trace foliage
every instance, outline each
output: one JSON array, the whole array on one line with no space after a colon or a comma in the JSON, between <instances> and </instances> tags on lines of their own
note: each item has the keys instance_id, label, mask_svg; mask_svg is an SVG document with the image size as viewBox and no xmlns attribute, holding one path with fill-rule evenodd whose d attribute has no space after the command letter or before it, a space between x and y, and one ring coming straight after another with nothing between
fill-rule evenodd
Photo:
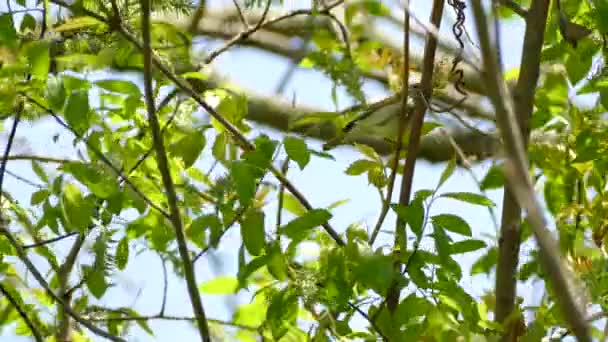
<instances>
[{"instance_id":1,"label":"foliage","mask_svg":"<svg viewBox=\"0 0 608 342\"><path fill-rule=\"evenodd\" d=\"M25 155L37 177L29 203L17 203L4 186L0 254L1 279L0 326L50 342L67 333L73 341L86 340L96 331L72 328L67 322L82 325L77 316L113 336L129 336L134 325L153 336L148 320L172 318L165 313L166 292L159 314L145 315L119 303L105 307L101 302L113 302L108 294L135 256L145 251L158 254L182 278L200 258L209 258L208 251L226 245L224 235L238 224L237 264L238 272L195 283L195 292L218 296L249 292L250 302L235 308L230 321L217 320L213 308L206 307L206 321L217 339L296 341L357 340L496 341L506 327L492 319L497 297L492 291L478 299L462 281L465 270L459 259L463 254L476 253L470 272L474 276L493 275L498 256L498 239L481 239L478 228L456 214L436 211L438 201L468 205L493 212L498 205L489 199L485 191L505 187L503 163L496 158L476 188L463 193L444 190L447 182L461 176L455 170L468 167L471 161L455 152L434 188L418 190L407 204L393 199L394 173L403 175L403 167L365 144L352 144L360 156L344 170L344 177L360 177L380 193L377 209L385 208L409 227L403 243L385 247L370 241L371 233L358 222L334 229L332 222L341 201L324 208L306 201L285 172L293 164L303 171L318 158L333 159L329 152L315 151L308 140L287 131L281 140L259 132L249 119L252 109L247 92L204 83L214 75L206 68L195 68L194 33L179 25L156 20L147 28L140 24L141 8L138 2L78 0L71 5L58 0L38 2L35 10L16 0L11 10L0 14L0 114L7 132L22 120L37 122L50 118L65 129L82 159L65 160ZM559 34L557 13L551 8L542 51L544 71L534 96L534 111L530 119L532 135L550 136L550 140L532 141L529 150L530 167L558 236L560 249L577 276L586 302L601 312L608 312L606 269L608 230L606 187L608 126L604 118L608 105L608 69L603 66L608 30L606 0L561 0L561 8L570 20L593 30L574 45ZM363 114L372 116L376 111L363 90L370 74L388 75L385 87L394 94L403 90L401 54L364 34L373 19L395 19L395 14L379 0L346 1L343 21L325 7L302 12L308 19L328 19L334 26L302 34L314 44L297 63L321 72L335 85L331 97L338 109L337 89L345 89L355 105L333 113L316 113L299 117L297 124L318 129L329 122L342 140ZM555 298L549 289L538 306L530 309L519 303L513 316L521 318L519 338L532 342L568 326ZM146 72L139 36L149 29L152 48L168 72L157 66L150 72L161 134L162 152L153 134L144 92L136 77L119 77L122 70ZM547 280L535 249L518 267L519 282ZM189 17L197 7L185 0L152 1L154 13L175 12ZM34 254L47 264L39 270L47 286L31 282L22 267ZM568 92L574 84L579 94L595 94L597 99L590 107L577 106ZM387 293L395 283L403 290L394 314L385 305ZM422 127L422 135L446 131L442 120L427 120ZM318 247L318 256L302 259L300 248L307 243ZM523 245L534 249L531 230L524 224ZM263 10L267 3L249 1L242 11ZM514 20L515 13L505 7L499 10L500 20ZM180 235L185 235L189 257L180 254ZM159 153L166 153L169 173L163 175ZM173 199L164 179L171 178L178 194ZM226 49L245 42L250 34L241 34ZM92 80L89 71L107 71L102 79ZM381 217L379 225L392 232L394 225ZM512 5L525 9L531 1L511 1ZM402 136L382 137L394 145ZM172 201L177 204L177 226ZM57 15L55 8L70 11ZM202 159L213 161L210 169ZM412 89L411 98L421 95Z\"/></svg>"}]
</instances>

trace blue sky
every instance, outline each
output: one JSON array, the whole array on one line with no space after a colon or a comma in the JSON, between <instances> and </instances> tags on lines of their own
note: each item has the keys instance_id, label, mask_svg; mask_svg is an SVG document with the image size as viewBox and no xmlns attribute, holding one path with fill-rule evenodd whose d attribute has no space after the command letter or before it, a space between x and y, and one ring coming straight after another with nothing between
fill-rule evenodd
<instances>
[{"instance_id":1,"label":"blue sky","mask_svg":"<svg viewBox=\"0 0 608 342\"><path fill-rule=\"evenodd\" d=\"M331 161L315 158L303 172L293 165L288 176L316 207L324 207L335 201L347 198L351 201L333 211L332 225L342 229L354 222L361 222L370 226L375 222L380 206L376 190L368 185L366 177L347 177L342 173L350 163L359 158L359 154L351 148L341 147L331 151L337 160ZM162 295L162 270L159 258L150 254L144 253L131 259L126 270L118 276L118 287L110 291L103 300L104 304L111 306L132 305L143 314L154 314L158 312ZM236 49L226 53L216 60L213 66L244 87L263 93L271 94L289 64L273 56L246 49ZM63 157L74 157L70 135L52 122L44 121L33 125L24 124L18 136L28 140L28 146L17 147L40 153ZM319 73L308 70L299 70L293 78L284 94L290 98L295 92L297 102L331 110L333 106L330 96L331 84ZM238 229L233 228L210 258L198 262L196 270L199 283L218 275L236 275L236 251L238 244ZM433 213L455 213L466 219L478 237L483 233L494 235L494 226L487 211L450 200L439 200L433 207ZM502 25L502 42L505 66L509 68L518 65L524 28L518 18ZM185 341L197 341L197 334L187 323L154 321L150 323L158 341L176 340ZM171 276L167 311L172 315L191 315L191 310L184 283ZM445 165L420 161L416 167L414 190L434 188ZM234 304L236 299L204 295L203 300L208 316L213 318L230 319L230 309ZM443 187L443 191L470 191L477 187L467 172L459 169ZM462 283L471 294L480 295L484 290L493 287L493 280L483 276L472 279L466 275ZM29 196L34 189L8 176L5 187L23 203L29 203ZM11 162L7 169L30 179L36 179L28 163ZM431 1L413 1L414 10L420 19L427 20ZM502 191L493 191L488 195L497 205L495 212L500 215ZM466 274L471 263L476 259L476 255L466 255L460 259ZM150 337L137 328L133 335L133 341L153 341ZM474 171L479 178L483 177L489 165L484 163L475 166ZM372 96L383 95L382 89L369 86L365 91ZM18 341L23 340L12 335L9 330L5 330L3 340ZM381 234L378 245L392 241L391 236ZM231 5L230 1L212 1L212 5ZM61 131L61 137L57 143L52 143L52 136ZM292 7L306 7L308 2L298 1ZM210 158L203 158L200 162L203 167L209 165ZM274 213L276 208L275 202L267 207L269 213ZM452 22L444 21L443 32L447 31ZM342 93L340 105L346 105L347 97ZM394 222L394 216L389 216L386 221L389 226ZM320 148L320 143L312 140L311 147ZM278 139L280 134L263 130ZM396 41L400 41L401 33L395 32ZM468 24L469 32L475 37L474 30ZM248 296L242 295L238 300L245 300ZM214 260L222 260L219 266Z\"/></svg>"}]
</instances>

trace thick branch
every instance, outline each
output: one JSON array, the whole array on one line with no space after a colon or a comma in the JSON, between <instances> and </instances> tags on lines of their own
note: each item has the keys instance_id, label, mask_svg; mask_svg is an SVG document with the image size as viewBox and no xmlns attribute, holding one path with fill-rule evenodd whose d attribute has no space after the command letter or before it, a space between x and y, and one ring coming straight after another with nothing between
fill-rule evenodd
<instances>
[{"instance_id":1,"label":"thick branch","mask_svg":"<svg viewBox=\"0 0 608 342\"><path fill-rule=\"evenodd\" d=\"M516 338L513 322L506 322L507 317L511 314L515 307L517 278L516 277L519 256L521 229L521 210L516 198L509 188L505 186L499 243L499 249L496 273L496 315L495 320L500 323L506 324L507 328L503 337L504 342ZM549 1L535 0L532 4L526 22L526 27L519 79L513 95L518 124L523 140L524 148L527 148L530 133L529 122L532 113L535 90L540 72L541 55L548 12Z\"/></svg>"},{"instance_id":2,"label":"thick branch","mask_svg":"<svg viewBox=\"0 0 608 342\"><path fill-rule=\"evenodd\" d=\"M480 0L474 0L473 4L477 30L481 45L484 63L484 76L489 93L497 114L497 119L507 155L505 173L505 177L510 190L515 196L519 205L526 209L528 222L532 228L539 247L539 254L542 266L548 277L558 304L564 317L579 341L592 341L588 325L586 321L583 307L577 300L571 282L573 276L566 267L560 255L558 245L548 229L542 208L536 196L529 172L524 145L514 112L514 107L498 66L496 55L496 49L490 41L487 20ZM537 11L546 11L548 0L536 0ZM533 36L534 40L543 38L541 34Z\"/></svg>"},{"instance_id":3,"label":"thick branch","mask_svg":"<svg viewBox=\"0 0 608 342\"><path fill-rule=\"evenodd\" d=\"M191 262L182 220L178 204L178 200L170 170L166 151L161 130L155 108L152 80L153 75L152 71L153 61L152 57L150 23L150 0L141 0L142 12L143 49L144 59L144 85L145 99L149 125L152 132L153 142L156 153L156 158L159 170L167 195L170 211L170 220L174 228L178 248L184 271L186 282L191 303L196 319L198 329L202 341L207 342L211 341L208 324L199 291L196 282L196 278L193 266Z\"/></svg>"}]
</instances>

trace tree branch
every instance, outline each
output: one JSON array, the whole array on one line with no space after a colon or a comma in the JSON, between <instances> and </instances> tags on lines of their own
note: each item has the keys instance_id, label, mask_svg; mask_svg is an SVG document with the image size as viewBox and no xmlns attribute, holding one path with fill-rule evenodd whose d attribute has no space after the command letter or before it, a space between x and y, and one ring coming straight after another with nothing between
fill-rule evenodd
<instances>
[{"instance_id":1,"label":"tree branch","mask_svg":"<svg viewBox=\"0 0 608 342\"><path fill-rule=\"evenodd\" d=\"M152 52L151 57L157 68L180 89L185 92L191 97L204 109L222 125L235 139L238 145L245 150L253 150L255 147L238 129L204 100L199 93L192 89L189 83L174 73ZM307 210L313 209L308 201L289 180L284 177L275 167L271 166L270 170L277 179L285 185L285 186ZM327 222L321 225L337 244L344 245L345 243L335 230ZM121 34L141 50L143 45L125 27L120 26Z\"/></svg>"},{"instance_id":2,"label":"tree branch","mask_svg":"<svg viewBox=\"0 0 608 342\"><path fill-rule=\"evenodd\" d=\"M65 311L76 321L94 333L100 336L115 342L126 342L126 340L111 334L102 329L99 328L73 310L70 305L54 292L33 263L28 258L25 250L20 245L11 232L2 224L0 227L0 232L8 241L15 250L19 259L23 262L28 270L51 298L61 306L64 307Z\"/></svg>"},{"instance_id":3,"label":"tree branch","mask_svg":"<svg viewBox=\"0 0 608 342\"><path fill-rule=\"evenodd\" d=\"M115 321L113 322L128 321L142 321L159 320L182 321L195 321L196 317L179 316L165 315L154 315L150 316L133 316L111 317L100 317L102 318L92 317L90 319L91 321L100 322L108 322ZM211 323L222 325L229 326L241 329L253 331L257 331L260 329L257 327L249 326L218 319L209 318L208 321Z\"/></svg>"},{"instance_id":4,"label":"tree branch","mask_svg":"<svg viewBox=\"0 0 608 342\"><path fill-rule=\"evenodd\" d=\"M141 22L143 35L143 41L144 87L145 99L149 125L152 132L154 148L155 146L158 167L167 195L170 211L170 220L174 228L176 239L181 260L183 265L186 282L191 303L195 316L200 336L203 342L211 342L208 324L199 291L196 282L196 276L190 257L180 212L177 196L168 163L168 161L163 139L155 108L152 81L153 74L152 69L153 64L152 59L150 23L150 0L141 0L142 16Z\"/></svg>"},{"instance_id":5,"label":"tree branch","mask_svg":"<svg viewBox=\"0 0 608 342\"><path fill-rule=\"evenodd\" d=\"M57 114L34 99L28 97L28 100L51 115L61 126L67 129L78 138L84 142L90 150L94 152L103 163L107 166L124 182L145 202L164 216L169 218L169 214L165 210L155 203L136 187L127 176L106 157L103 153L93 146L80 134L62 120Z\"/></svg>"},{"instance_id":6,"label":"tree branch","mask_svg":"<svg viewBox=\"0 0 608 342\"><path fill-rule=\"evenodd\" d=\"M553 291L563 315L579 341L592 341L582 305L578 303L570 282L573 277L565 266L561 258L558 245L546 227L546 223L541 205L536 198L532 182L529 175L523 139L514 113L512 101L499 69L495 54L496 50L490 40L487 20L480 0L474 0L473 5L474 15L481 45L484 64L484 76L490 97L496 110L497 120L505 145L507 157L505 165L505 177L510 190L515 196L519 205L526 209L528 220L532 228L539 247L539 255L544 271L548 274ZM544 6L548 6L547 0L537 0L538 11L542 11Z\"/></svg>"},{"instance_id":7,"label":"tree branch","mask_svg":"<svg viewBox=\"0 0 608 342\"><path fill-rule=\"evenodd\" d=\"M425 114L427 110L427 104L430 100L433 90L433 74L435 63L435 56L437 48L437 40L436 36L429 34L426 41L424 52L422 71L422 76L420 84L420 93L415 96L415 105L410 124L410 131L405 164L400 190L399 205L406 208L409 205L414 173L421 137L421 132ZM398 218L396 223L395 234L394 250L401 250L405 251L406 223L402 219ZM392 315L394 314L399 303L400 289L395 281L387 295L386 305ZM434 0L429 21L439 30L444 6L444 0ZM409 12L409 7L404 10Z\"/></svg>"},{"instance_id":8,"label":"tree branch","mask_svg":"<svg viewBox=\"0 0 608 342\"><path fill-rule=\"evenodd\" d=\"M501 5L509 9L523 18L526 19L529 12L519 5L519 4L512 0L500 0Z\"/></svg>"},{"instance_id":9,"label":"tree branch","mask_svg":"<svg viewBox=\"0 0 608 342\"><path fill-rule=\"evenodd\" d=\"M43 342L44 339L39 329L29 317L26 311L7 289L5 287L1 282L0 285L0 291L15 308L29 329L36 342Z\"/></svg>"},{"instance_id":10,"label":"tree branch","mask_svg":"<svg viewBox=\"0 0 608 342\"><path fill-rule=\"evenodd\" d=\"M516 339L516 325L506 320L514 310L516 301L517 269L519 262L519 255L521 235L521 210L516 198L508 186L505 186L503 194L503 205L501 219L501 225L496 273L496 302L495 321L506 325L503 341ZM529 14L526 18L526 28L523 45L524 45L520 66L520 74L514 94L515 111L517 115L517 121L523 140L523 148L527 149L530 132L529 121L532 114L534 97L540 71L541 55L548 12L549 1L539 0L533 0Z\"/></svg>"}]
</instances>

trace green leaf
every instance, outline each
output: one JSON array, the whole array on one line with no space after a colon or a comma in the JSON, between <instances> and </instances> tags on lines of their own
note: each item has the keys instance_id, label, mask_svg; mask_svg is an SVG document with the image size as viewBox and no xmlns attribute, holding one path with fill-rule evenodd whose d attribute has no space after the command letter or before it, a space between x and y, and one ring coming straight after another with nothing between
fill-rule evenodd
<instances>
[{"instance_id":1,"label":"green leaf","mask_svg":"<svg viewBox=\"0 0 608 342\"><path fill-rule=\"evenodd\" d=\"M264 212L257 210L249 210L240 226L241 230L241 235L244 244L247 250L251 255L256 256L260 255L266 243L265 239Z\"/></svg>"},{"instance_id":2,"label":"green leaf","mask_svg":"<svg viewBox=\"0 0 608 342\"><path fill-rule=\"evenodd\" d=\"M77 30L81 30L87 28L92 28L92 27L101 25L103 23L92 17L84 16L78 17L72 17L68 19L63 23L53 28L53 31L58 32L72 31Z\"/></svg>"},{"instance_id":3,"label":"green leaf","mask_svg":"<svg viewBox=\"0 0 608 342\"><path fill-rule=\"evenodd\" d=\"M456 162L455 158L451 158L448 162L445 168L442 173L438 184L436 188L438 189L442 185L448 180L451 175L452 175L456 168Z\"/></svg>"},{"instance_id":4,"label":"green leaf","mask_svg":"<svg viewBox=\"0 0 608 342\"><path fill-rule=\"evenodd\" d=\"M292 137L286 137L283 142L285 151L290 159L297 162L300 169L304 169L310 160L310 152L306 144L303 139Z\"/></svg>"},{"instance_id":5,"label":"green leaf","mask_svg":"<svg viewBox=\"0 0 608 342\"><path fill-rule=\"evenodd\" d=\"M213 146L212 147L212 153L213 157L219 161L225 161L226 159L226 148L228 143L226 133L220 133L216 135Z\"/></svg>"},{"instance_id":6,"label":"green leaf","mask_svg":"<svg viewBox=\"0 0 608 342\"><path fill-rule=\"evenodd\" d=\"M370 170L378 167L377 163L373 161L365 159L359 159L354 162L350 165L348 167L344 172L348 175L360 175Z\"/></svg>"},{"instance_id":7,"label":"green leaf","mask_svg":"<svg viewBox=\"0 0 608 342\"><path fill-rule=\"evenodd\" d=\"M128 242L129 242L127 235L120 240L120 241L117 247L115 257L116 264L119 270L124 270L127 264L129 256L129 246Z\"/></svg>"},{"instance_id":8,"label":"green leaf","mask_svg":"<svg viewBox=\"0 0 608 342\"><path fill-rule=\"evenodd\" d=\"M234 311L233 319L236 324L241 324L249 326L256 327L262 325L264 321L266 314L267 302L264 296L254 296L253 300L249 303L240 306Z\"/></svg>"},{"instance_id":9,"label":"green leaf","mask_svg":"<svg viewBox=\"0 0 608 342\"><path fill-rule=\"evenodd\" d=\"M301 216L291 221L287 224L279 228L279 232L294 240L300 241L306 237L312 229L327 222L332 217L331 213L323 209L312 209Z\"/></svg>"},{"instance_id":10,"label":"green leaf","mask_svg":"<svg viewBox=\"0 0 608 342\"><path fill-rule=\"evenodd\" d=\"M483 273L488 274L491 270L496 264L498 255L498 251L496 247L493 247L488 250L486 254L481 257L472 265L471 270L471 275L479 274Z\"/></svg>"},{"instance_id":11,"label":"green leaf","mask_svg":"<svg viewBox=\"0 0 608 342\"><path fill-rule=\"evenodd\" d=\"M247 279L256 271L262 267L268 264L272 257L273 256L267 254L262 256L254 258L247 264L243 267L240 267L237 276L239 283L239 289L245 287Z\"/></svg>"},{"instance_id":12,"label":"green leaf","mask_svg":"<svg viewBox=\"0 0 608 342\"><path fill-rule=\"evenodd\" d=\"M375 161L380 162L382 160L376 151L371 147L367 145L359 144L356 143L355 146L357 150L369 158Z\"/></svg>"},{"instance_id":13,"label":"green leaf","mask_svg":"<svg viewBox=\"0 0 608 342\"><path fill-rule=\"evenodd\" d=\"M92 204L84 199L78 187L72 183L68 183L64 188L61 198L61 202L64 215L71 227L82 231L86 230L92 221L92 217L91 217L93 208Z\"/></svg>"},{"instance_id":14,"label":"green leaf","mask_svg":"<svg viewBox=\"0 0 608 342\"><path fill-rule=\"evenodd\" d=\"M362 256L357 265L356 272L357 280L362 283L366 287L372 289L378 293L385 293L392 281L394 272L392 259L390 256L382 255L365 255L367 256Z\"/></svg>"},{"instance_id":15,"label":"green leaf","mask_svg":"<svg viewBox=\"0 0 608 342\"><path fill-rule=\"evenodd\" d=\"M47 189L42 189L32 193L31 198L31 202L30 200L31 205L37 205L43 202L49 197L50 193Z\"/></svg>"},{"instance_id":16,"label":"green leaf","mask_svg":"<svg viewBox=\"0 0 608 342\"><path fill-rule=\"evenodd\" d=\"M0 46L5 46L9 48L15 48L17 44L17 33L14 26L11 14L7 13L0 16Z\"/></svg>"},{"instance_id":17,"label":"green leaf","mask_svg":"<svg viewBox=\"0 0 608 342\"><path fill-rule=\"evenodd\" d=\"M154 336L154 332L153 331L150 327L147 320L136 320L138 326L148 334L152 336Z\"/></svg>"},{"instance_id":18,"label":"green leaf","mask_svg":"<svg viewBox=\"0 0 608 342\"><path fill-rule=\"evenodd\" d=\"M104 275L103 270L97 270L90 266L85 266L85 275L86 273L85 281L89 290L95 298L100 299L105 293L109 286L106 280Z\"/></svg>"},{"instance_id":19,"label":"green leaf","mask_svg":"<svg viewBox=\"0 0 608 342\"><path fill-rule=\"evenodd\" d=\"M305 214L307 210L301 203L301 202L294 197L290 193L286 192L284 192L283 203L283 209L284 209L297 216L301 216Z\"/></svg>"},{"instance_id":20,"label":"green leaf","mask_svg":"<svg viewBox=\"0 0 608 342\"><path fill-rule=\"evenodd\" d=\"M76 91L71 94L68 99L64 112L67 124L80 134L84 133L90 126L90 112L88 92Z\"/></svg>"},{"instance_id":21,"label":"green leaf","mask_svg":"<svg viewBox=\"0 0 608 342\"><path fill-rule=\"evenodd\" d=\"M221 276L208 281L200 285L200 291L207 294L218 295L226 295L234 293L238 286L238 282L237 278L230 276Z\"/></svg>"},{"instance_id":22,"label":"green leaf","mask_svg":"<svg viewBox=\"0 0 608 342\"><path fill-rule=\"evenodd\" d=\"M178 140L177 142L171 145L170 150L171 153L181 159L184 163L185 169L189 169L198 159L204 148L206 144L206 139L204 134L201 130L196 130Z\"/></svg>"},{"instance_id":23,"label":"green leaf","mask_svg":"<svg viewBox=\"0 0 608 342\"><path fill-rule=\"evenodd\" d=\"M495 165L490 168L481 182L480 185L481 190L487 190L500 188L504 186L504 177L502 165Z\"/></svg>"},{"instance_id":24,"label":"green leaf","mask_svg":"<svg viewBox=\"0 0 608 342\"><path fill-rule=\"evenodd\" d=\"M433 224L449 231L463 235L467 236L471 236L471 228L465 220L458 216L451 214L440 214L431 217Z\"/></svg>"},{"instance_id":25,"label":"green leaf","mask_svg":"<svg viewBox=\"0 0 608 342\"><path fill-rule=\"evenodd\" d=\"M397 204L390 205L400 219L409 224L411 230L419 237L422 233L423 226L424 220L424 213L425 211L421 200L415 199L406 207L401 206Z\"/></svg>"},{"instance_id":26,"label":"green leaf","mask_svg":"<svg viewBox=\"0 0 608 342\"><path fill-rule=\"evenodd\" d=\"M50 75L47 80L46 97L50 107L54 111L59 112L63 110L67 95L62 78L52 75Z\"/></svg>"},{"instance_id":27,"label":"green leaf","mask_svg":"<svg viewBox=\"0 0 608 342\"><path fill-rule=\"evenodd\" d=\"M480 240L472 239L460 241L451 245L451 254L461 254L470 252L478 250L487 247L487 245L484 241Z\"/></svg>"},{"instance_id":28,"label":"green leaf","mask_svg":"<svg viewBox=\"0 0 608 342\"><path fill-rule=\"evenodd\" d=\"M42 80L46 80L49 73L50 61L49 49L50 45L48 41L39 40L31 43L27 48L27 55L32 75Z\"/></svg>"},{"instance_id":29,"label":"green leaf","mask_svg":"<svg viewBox=\"0 0 608 342\"><path fill-rule=\"evenodd\" d=\"M328 206L327 207L326 209L330 211L351 201L348 199L343 199L334 202Z\"/></svg>"},{"instance_id":30,"label":"green leaf","mask_svg":"<svg viewBox=\"0 0 608 342\"><path fill-rule=\"evenodd\" d=\"M457 193L445 193L441 195L441 197L450 198L465 202L472 204L489 207L494 207L495 203L490 200L486 197L482 195L474 193L466 192L459 192Z\"/></svg>"},{"instance_id":31,"label":"green leaf","mask_svg":"<svg viewBox=\"0 0 608 342\"><path fill-rule=\"evenodd\" d=\"M101 173L99 169L88 163L76 162L70 162L62 165L60 169L67 173L72 174L77 180L83 184L98 197L104 199L108 198L120 190L115 178L107 176Z\"/></svg>"},{"instance_id":32,"label":"green leaf","mask_svg":"<svg viewBox=\"0 0 608 342\"><path fill-rule=\"evenodd\" d=\"M590 69L592 64L592 58L587 58L581 59L578 54L569 54L566 60L565 65L568 76L570 81L574 84L578 83L582 79L583 79Z\"/></svg>"},{"instance_id":33,"label":"green leaf","mask_svg":"<svg viewBox=\"0 0 608 342\"><path fill-rule=\"evenodd\" d=\"M20 27L20 31L23 32L27 30L34 31L36 27L36 20L32 15L28 13L29 14L25 14L22 20Z\"/></svg>"},{"instance_id":34,"label":"green leaf","mask_svg":"<svg viewBox=\"0 0 608 342\"><path fill-rule=\"evenodd\" d=\"M129 81L120 80L112 79L104 80L95 82L95 85L105 90L118 93L129 95L142 96L140 89L133 83Z\"/></svg>"},{"instance_id":35,"label":"green leaf","mask_svg":"<svg viewBox=\"0 0 608 342\"><path fill-rule=\"evenodd\" d=\"M245 163L241 161L237 161L232 164L231 171L231 178L235 185L237 194L240 202L243 205L248 204L252 200L255 195L256 187L256 179L250 166Z\"/></svg>"},{"instance_id":36,"label":"green leaf","mask_svg":"<svg viewBox=\"0 0 608 342\"><path fill-rule=\"evenodd\" d=\"M261 177L266 170L270 167L277 145L278 145L276 141L272 140L267 136L262 134L256 138L254 142L256 147L254 151L248 151L243 153L242 157L247 163L253 167L252 169L256 175Z\"/></svg>"},{"instance_id":37,"label":"green leaf","mask_svg":"<svg viewBox=\"0 0 608 342\"><path fill-rule=\"evenodd\" d=\"M602 88L600 91L600 102L604 108L604 109L608 110L608 88Z\"/></svg>"},{"instance_id":38,"label":"green leaf","mask_svg":"<svg viewBox=\"0 0 608 342\"><path fill-rule=\"evenodd\" d=\"M295 326L298 309L298 299L296 295L288 291L290 290L283 290L285 291L278 292L272 297L271 302L267 310L266 321L270 327L272 334L273 340L278 341L289 331L290 327Z\"/></svg>"},{"instance_id":39,"label":"green leaf","mask_svg":"<svg viewBox=\"0 0 608 342\"><path fill-rule=\"evenodd\" d=\"M46 183L48 183L48 177L42 166L37 161L33 161L32 159L31 165L32 163L32 168L33 170L40 179Z\"/></svg>"},{"instance_id":40,"label":"green leaf","mask_svg":"<svg viewBox=\"0 0 608 342\"><path fill-rule=\"evenodd\" d=\"M269 273L276 279L280 281L285 281L288 271L284 254L282 252L281 248L278 243L270 245L268 252L269 257L270 256L267 266Z\"/></svg>"},{"instance_id":41,"label":"green leaf","mask_svg":"<svg viewBox=\"0 0 608 342\"><path fill-rule=\"evenodd\" d=\"M368 182L378 188L383 188L386 184L388 180L383 170L379 167L376 167L369 170L367 176L368 174Z\"/></svg>"}]
</instances>

